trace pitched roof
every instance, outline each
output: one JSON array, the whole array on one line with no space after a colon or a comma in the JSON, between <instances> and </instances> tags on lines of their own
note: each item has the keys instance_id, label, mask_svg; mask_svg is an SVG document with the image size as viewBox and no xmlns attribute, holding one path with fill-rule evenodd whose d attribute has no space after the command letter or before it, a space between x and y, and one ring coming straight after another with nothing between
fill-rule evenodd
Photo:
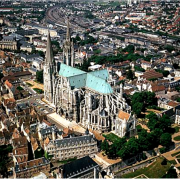
<instances>
[{"instance_id":1,"label":"pitched roof","mask_svg":"<svg viewBox=\"0 0 180 180\"><path fill-rule=\"evenodd\" d=\"M130 114L125 112L121 110L120 110L118 114L118 118L122 119L122 120L126 119L124 120L128 121L130 117Z\"/></svg>"},{"instance_id":2,"label":"pitched roof","mask_svg":"<svg viewBox=\"0 0 180 180\"><path fill-rule=\"evenodd\" d=\"M85 140L86 144L88 140L90 144L91 141L92 142L93 139L94 141L93 135L85 135L87 136L82 136L67 138L61 139L57 139L54 141L50 140L52 141L49 142L56 145L56 147L60 147L61 145L64 146L68 146L68 144L72 145L72 144L76 145L74 144L79 144L81 142L82 144Z\"/></svg>"},{"instance_id":3,"label":"pitched roof","mask_svg":"<svg viewBox=\"0 0 180 180\"><path fill-rule=\"evenodd\" d=\"M19 155L28 154L28 147L22 147L14 149L13 150L13 155Z\"/></svg>"},{"instance_id":4,"label":"pitched roof","mask_svg":"<svg viewBox=\"0 0 180 180\"><path fill-rule=\"evenodd\" d=\"M85 157L84 157L80 159L75 160L75 161L68 163L60 167L63 169L63 178L70 178L72 176L77 176L75 175L85 171L90 169L90 168L98 166L98 164L88 156L87 156Z\"/></svg>"},{"instance_id":5,"label":"pitched roof","mask_svg":"<svg viewBox=\"0 0 180 180\"><path fill-rule=\"evenodd\" d=\"M29 75L32 75L32 73L28 71L21 71L23 72L19 72L13 73L13 76L17 77Z\"/></svg>"},{"instance_id":6,"label":"pitched roof","mask_svg":"<svg viewBox=\"0 0 180 180\"><path fill-rule=\"evenodd\" d=\"M174 102L175 101L170 101L166 104L169 106L175 107L179 105L180 105L180 103Z\"/></svg>"},{"instance_id":7,"label":"pitched roof","mask_svg":"<svg viewBox=\"0 0 180 180\"><path fill-rule=\"evenodd\" d=\"M76 88L80 88L84 87L93 91L103 94L109 94L113 93L113 89L111 88L110 84L106 82L106 80L108 77L108 73L106 69L98 71L96 71L88 73L64 64L61 64L60 67L59 75L69 78L70 86Z\"/></svg>"},{"instance_id":8,"label":"pitched roof","mask_svg":"<svg viewBox=\"0 0 180 180\"><path fill-rule=\"evenodd\" d=\"M165 90L165 86L163 85L152 85L152 91L155 92L161 91Z\"/></svg>"},{"instance_id":9,"label":"pitched roof","mask_svg":"<svg viewBox=\"0 0 180 180\"><path fill-rule=\"evenodd\" d=\"M157 78L162 78L163 76L163 74L155 71L154 69L150 70L149 70L145 72L144 73L141 77L148 79Z\"/></svg>"},{"instance_id":10,"label":"pitched roof","mask_svg":"<svg viewBox=\"0 0 180 180\"><path fill-rule=\"evenodd\" d=\"M27 171L27 169L31 168L35 168L33 167L37 168L39 166L46 165L44 164L49 164L49 161L43 157L41 158L40 158L29 161L21 163L15 165L15 170L16 172L20 170L21 171L25 171L23 170Z\"/></svg>"},{"instance_id":11,"label":"pitched roof","mask_svg":"<svg viewBox=\"0 0 180 180\"><path fill-rule=\"evenodd\" d=\"M14 86L7 80L6 79L5 83L10 89Z\"/></svg>"},{"instance_id":12,"label":"pitched roof","mask_svg":"<svg viewBox=\"0 0 180 180\"><path fill-rule=\"evenodd\" d=\"M89 130L90 132L94 134L95 138L99 141L102 141L102 143L105 139L105 137L103 136L97 131L90 129Z\"/></svg>"}]
</instances>

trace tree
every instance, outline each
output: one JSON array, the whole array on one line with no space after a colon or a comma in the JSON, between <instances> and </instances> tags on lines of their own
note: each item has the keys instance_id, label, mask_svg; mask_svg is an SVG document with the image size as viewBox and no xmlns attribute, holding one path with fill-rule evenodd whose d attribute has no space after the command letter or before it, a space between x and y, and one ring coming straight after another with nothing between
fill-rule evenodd
<instances>
[{"instance_id":1,"label":"tree","mask_svg":"<svg viewBox=\"0 0 180 180\"><path fill-rule=\"evenodd\" d=\"M107 153L108 157L109 158L113 159L117 157L117 148L116 144L112 143L114 144L110 145L109 149Z\"/></svg>"},{"instance_id":2,"label":"tree","mask_svg":"<svg viewBox=\"0 0 180 180\"><path fill-rule=\"evenodd\" d=\"M171 145L172 141L172 139L171 134L167 133L163 133L160 138L160 141L161 145L167 147Z\"/></svg>"},{"instance_id":3,"label":"tree","mask_svg":"<svg viewBox=\"0 0 180 180\"><path fill-rule=\"evenodd\" d=\"M119 152L117 154L123 159L127 158L132 157L138 154L140 150L140 145L139 147L138 141L135 137L131 137L133 138L130 138L128 142L126 142Z\"/></svg>"},{"instance_id":4,"label":"tree","mask_svg":"<svg viewBox=\"0 0 180 180\"><path fill-rule=\"evenodd\" d=\"M171 52L175 50L175 48L174 47L170 45L166 45L164 48L169 52L171 53Z\"/></svg>"},{"instance_id":5,"label":"tree","mask_svg":"<svg viewBox=\"0 0 180 180\"><path fill-rule=\"evenodd\" d=\"M163 176L163 178L178 178L177 175L176 171L173 166L171 166L166 175Z\"/></svg>"},{"instance_id":6,"label":"tree","mask_svg":"<svg viewBox=\"0 0 180 180\"><path fill-rule=\"evenodd\" d=\"M157 126L164 131L166 131L171 125L171 121L169 117L167 115L163 115L160 119L159 117L159 121L157 125Z\"/></svg>"},{"instance_id":7,"label":"tree","mask_svg":"<svg viewBox=\"0 0 180 180\"><path fill-rule=\"evenodd\" d=\"M178 64L174 63L173 65L174 69L179 69L180 68Z\"/></svg>"},{"instance_id":8,"label":"tree","mask_svg":"<svg viewBox=\"0 0 180 180\"><path fill-rule=\"evenodd\" d=\"M144 94L144 98L146 98L145 101L146 106L156 105L157 104L157 100L156 95L154 92L145 92Z\"/></svg>"},{"instance_id":9,"label":"tree","mask_svg":"<svg viewBox=\"0 0 180 180\"><path fill-rule=\"evenodd\" d=\"M148 122L147 125L148 127L152 132L153 128L154 130L158 122L158 118L156 114L154 112L150 112L147 116L146 114L146 118L150 120Z\"/></svg>"},{"instance_id":10,"label":"tree","mask_svg":"<svg viewBox=\"0 0 180 180\"><path fill-rule=\"evenodd\" d=\"M138 92L134 93L131 99L132 99L131 104L133 112L137 115L140 115L140 111L145 111L146 107L156 104L157 104L157 98L155 97L155 93L151 92L146 92L146 91L144 92Z\"/></svg>"},{"instance_id":11,"label":"tree","mask_svg":"<svg viewBox=\"0 0 180 180\"><path fill-rule=\"evenodd\" d=\"M8 172L7 165L10 161L11 160L8 155L8 153L12 153L12 149L13 149L11 145L2 145L4 146L0 146L0 174L3 175L3 179L4 178L6 177L7 179L7 174Z\"/></svg>"},{"instance_id":12,"label":"tree","mask_svg":"<svg viewBox=\"0 0 180 180\"><path fill-rule=\"evenodd\" d=\"M148 138L148 135L147 130L143 129L142 129L140 133L138 133L138 142L140 146L141 149L144 150L148 150L150 145L150 141L149 143L147 136Z\"/></svg>"},{"instance_id":13,"label":"tree","mask_svg":"<svg viewBox=\"0 0 180 180\"><path fill-rule=\"evenodd\" d=\"M127 47L122 50L125 52L134 53L135 48L134 47L133 45L128 45Z\"/></svg>"},{"instance_id":14,"label":"tree","mask_svg":"<svg viewBox=\"0 0 180 180\"><path fill-rule=\"evenodd\" d=\"M143 68L138 66L134 66L134 69L137 71L145 72L145 68L144 70Z\"/></svg>"},{"instance_id":15,"label":"tree","mask_svg":"<svg viewBox=\"0 0 180 180\"><path fill-rule=\"evenodd\" d=\"M0 74L0 81L4 76L2 72L1 71Z\"/></svg>"},{"instance_id":16,"label":"tree","mask_svg":"<svg viewBox=\"0 0 180 180\"><path fill-rule=\"evenodd\" d=\"M101 148L101 149L105 151L106 155L108 153L109 149L109 144L105 139L103 143L102 141Z\"/></svg>"},{"instance_id":17,"label":"tree","mask_svg":"<svg viewBox=\"0 0 180 180\"><path fill-rule=\"evenodd\" d=\"M132 80L134 79L134 75L132 71L133 70L129 70L127 73L127 79Z\"/></svg>"},{"instance_id":18,"label":"tree","mask_svg":"<svg viewBox=\"0 0 180 180\"><path fill-rule=\"evenodd\" d=\"M133 104L132 108L134 113L138 116L140 116L140 115L143 110L143 103L137 102L134 104Z\"/></svg>"},{"instance_id":19,"label":"tree","mask_svg":"<svg viewBox=\"0 0 180 180\"><path fill-rule=\"evenodd\" d=\"M41 83L43 83L43 70L39 71L37 71L36 74L36 80Z\"/></svg>"}]
</instances>

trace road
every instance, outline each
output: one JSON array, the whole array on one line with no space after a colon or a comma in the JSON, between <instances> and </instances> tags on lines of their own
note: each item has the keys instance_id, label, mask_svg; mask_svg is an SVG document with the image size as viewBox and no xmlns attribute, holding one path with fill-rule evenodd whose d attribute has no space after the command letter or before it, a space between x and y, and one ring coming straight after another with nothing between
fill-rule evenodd
<instances>
[{"instance_id":1,"label":"road","mask_svg":"<svg viewBox=\"0 0 180 180\"><path fill-rule=\"evenodd\" d=\"M37 94L34 90L29 87L24 81L23 82L21 78L20 81L22 84L23 88L29 92L30 94L35 95Z\"/></svg>"},{"instance_id":2,"label":"road","mask_svg":"<svg viewBox=\"0 0 180 180\"><path fill-rule=\"evenodd\" d=\"M43 94L36 94L34 95L33 95L27 98L21 100L17 100L17 103L22 103L27 102L31 105L29 106L34 106L37 111L41 114L49 114L55 112L55 109L49 105L45 103L41 100L44 96Z\"/></svg>"}]
</instances>

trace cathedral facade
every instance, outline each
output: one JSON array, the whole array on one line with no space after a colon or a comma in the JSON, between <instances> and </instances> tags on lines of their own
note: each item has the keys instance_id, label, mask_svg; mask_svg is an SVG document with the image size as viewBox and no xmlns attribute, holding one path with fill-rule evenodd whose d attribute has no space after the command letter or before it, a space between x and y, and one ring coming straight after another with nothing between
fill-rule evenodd
<instances>
[{"instance_id":1,"label":"cathedral facade","mask_svg":"<svg viewBox=\"0 0 180 180\"><path fill-rule=\"evenodd\" d=\"M84 127L89 128L103 132L106 132L111 130L115 130L116 121L119 110L123 110L130 114L131 109L125 101L123 97L123 88L121 84L119 87L113 87L113 81L106 68L98 71L86 72L79 69L73 67L74 65L74 54L73 43L71 42L70 35L69 24L68 22L66 39L64 43L63 56L63 62L58 67L54 60L52 52L51 42L50 35L48 35L48 38L46 56L44 68L44 98L51 103L56 107L56 113L70 121L75 121Z\"/></svg>"}]
</instances>

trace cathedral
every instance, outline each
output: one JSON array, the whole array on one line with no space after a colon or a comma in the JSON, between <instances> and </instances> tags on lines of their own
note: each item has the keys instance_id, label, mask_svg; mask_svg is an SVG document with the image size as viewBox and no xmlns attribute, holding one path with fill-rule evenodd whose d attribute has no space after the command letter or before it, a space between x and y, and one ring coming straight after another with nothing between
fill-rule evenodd
<instances>
[{"instance_id":1,"label":"cathedral","mask_svg":"<svg viewBox=\"0 0 180 180\"><path fill-rule=\"evenodd\" d=\"M132 109L128 105L123 97L123 88L122 84L119 86L115 86L115 84L107 69L104 69L90 72L86 72L81 70L74 67L74 53L73 42L71 41L69 23L68 21L67 26L67 32L63 47L63 63L57 64L54 59L53 54L50 35L48 35L47 42L47 46L45 62L44 69L44 98L49 102L53 104L56 108L56 113L70 121L74 121L85 128L88 128L102 132L112 131L111 130L115 131L121 130L119 122L118 114L120 110L130 113ZM129 121L127 121L126 126L126 131L128 131ZM118 124L118 128L114 127ZM135 118L133 122L135 125ZM130 122L132 123L132 119Z\"/></svg>"}]
</instances>

